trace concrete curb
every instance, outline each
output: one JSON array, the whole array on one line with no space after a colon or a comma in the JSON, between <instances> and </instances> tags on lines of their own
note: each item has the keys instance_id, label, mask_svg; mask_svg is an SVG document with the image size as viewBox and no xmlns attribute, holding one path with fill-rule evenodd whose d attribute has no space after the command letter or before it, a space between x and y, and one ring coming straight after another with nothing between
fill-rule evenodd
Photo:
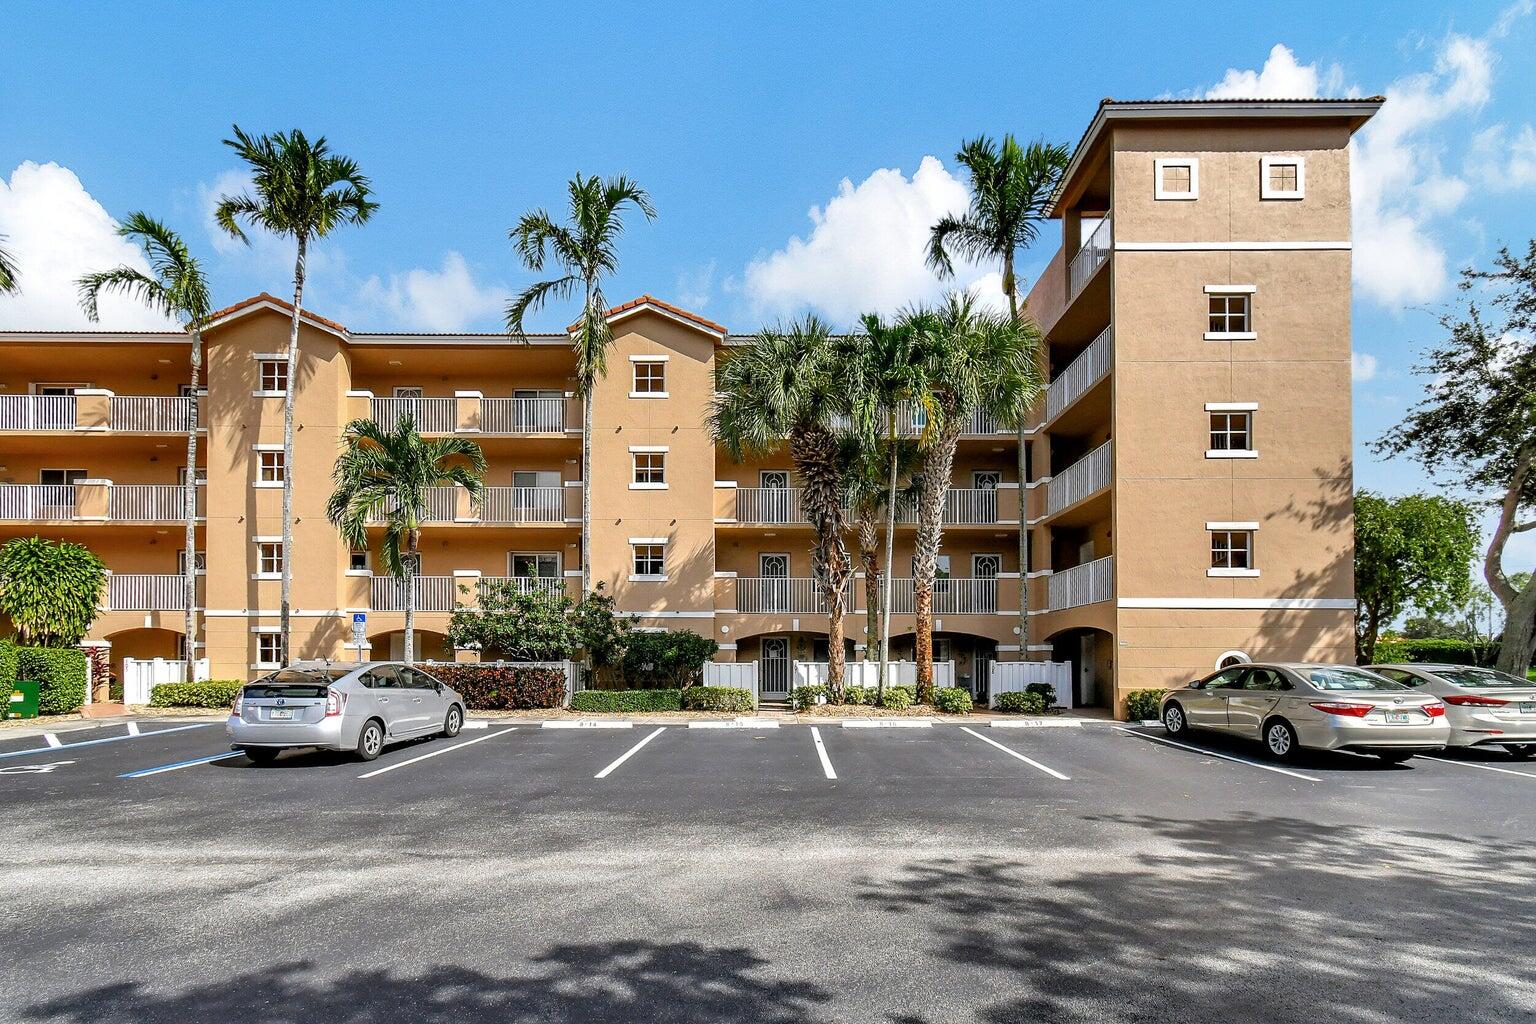
<instances>
[{"instance_id":1,"label":"concrete curb","mask_svg":"<svg viewBox=\"0 0 1536 1024\"><path fill-rule=\"evenodd\" d=\"M931 728L934 724L933 720L920 718L901 718L879 719L841 719L841 728Z\"/></svg>"},{"instance_id":2,"label":"concrete curb","mask_svg":"<svg viewBox=\"0 0 1536 1024\"><path fill-rule=\"evenodd\" d=\"M1084 724L1082 720L1074 719L1023 719L1019 720L994 720L990 722L990 728L1079 728Z\"/></svg>"},{"instance_id":3,"label":"concrete curb","mask_svg":"<svg viewBox=\"0 0 1536 1024\"><path fill-rule=\"evenodd\" d=\"M739 718L732 721L689 721L686 726L691 729L780 729L780 724L777 720L746 718Z\"/></svg>"},{"instance_id":4,"label":"concrete curb","mask_svg":"<svg viewBox=\"0 0 1536 1024\"><path fill-rule=\"evenodd\" d=\"M541 728L546 729L629 729L634 727L634 723L630 721L610 720L557 720L541 722Z\"/></svg>"}]
</instances>

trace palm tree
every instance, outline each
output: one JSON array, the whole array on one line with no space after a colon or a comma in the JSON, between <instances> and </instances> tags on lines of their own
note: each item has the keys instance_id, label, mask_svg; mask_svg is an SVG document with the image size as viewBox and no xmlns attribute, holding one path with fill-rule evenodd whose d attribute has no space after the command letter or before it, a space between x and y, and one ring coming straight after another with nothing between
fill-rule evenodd
<instances>
[{"instance_id":1,"label":"palm tree","mask_svg":"<svg viewBox=\"0 0 1536 1024\"><path fill-rule=\"evenodd\" d=\"M0 295L19 293L19 287L17 283L19 276L14 259L4 248L0 246ZM0 241L4 241L4 236L0 236Z\"/></svg>"},{"instance_id":2,"label":"palm tree","mask_svg":"<svg viewBox=\"0 0 1536 1024\"><path fill-rule=\"evenodd\" d=\"M813 315L786 327L760 331L751 345L733 352L717 371L717 392L710 405L708 424L713 438L737 461L778 451L786 442L802 485L802 509L813 530L812 569L829 612L828 687L834 702L841 702L845 661L843 642L846 585L853 571L844 538L848 524L844 472L839 460L839 417L848 413L850 360L824 323Z\"/></svg>"},{"instance_id":3,"label":"palm tree","mask_svg":"<svg viewBox=\"0 0 1536 1024\"><path fill-rule=\"evenodd\" d=\"M327 503L327 517L351 548L359 550L368 548L367 524L382 521L384 528L382 552L386 570L403 584L405 599L404 659L408 664L414 660L415 577L419 574L420 525L427 519L430 488L458 485L468 490L473 508L481 505L486 461L479 444L462 437L423 439L409 414L402 414L395 428L386 428L370 419L356 419L345 428L341 452L332 471L335 488Z\"/></svg>"},{"instance_id":4,"label":"palm tree","mask_svg":"<svg viewBox=\"0 0 1536 1024\"><path fill-rule=\"evenodd\" d=\"M607 353L614 340L606 316L607 305L602 288L604 279L618 270L617 242L623 231L623 208L631 204L650 221L656 216L647 192L623 175L602 179L577 174L568 184L568 223L558 223L542 208L523 215L509 233L521 262L533 273L542 273L550 256L563 272L560 277L535 283L519 294L506 308L506 330L516 341L526 341L525 317L552 299L561 302L581 293L584 305L572 331L576 362L576 392L583 403L581 568L583 596L591 592L590 559L592 395L598 381L607 375Z\"/></svg>"},{"instance_id":5,"label":"palm tree","mask_svg":"<svg viewBox=\"0 0 1536 1024\"><path fill-rule=\"evenodd\" d=\"M924 333L931 401L927 411L930 430L922 442L923 454L914 559L917 669L920 700L930 697L933 683L932 644L932 605L937 556L942 539L943 520L958 439L973 415L979 412L1006 428L1014 428L1043 391L1044 383L1039 366L1040 331L1031 319L990 312L969 292L952 292L939 307L916 317Z\"/></svg>"},{"instance_id":6,"label":"palm tree","mask_svg":"<svg viewBox=\"0 0 1536 1024\"><path fill-rule=\"evenodd\" d=\"M324 136L312 142L298 129L252 137L235 125L232 139L223 140L250 167L253 193L221 197L216 209L216 221L225 232L244 243L249 241L240 222L296 241L293 306L287 355L283 448L285 468L282 491L281 643L285 659L290 651L291 582L293 562L293 478L294 398L297 381L298 341L309 244L344 224L361 224L369 219L379 205L371 200L371 184L353 160L332 153Z\"/></svg>"},{"instance_id":7,"label":"palm tree","mask_svg":"<svg viewBox=\"0 0 1536 1024\"><path fill-rule=\"evenodd\" d=\"M865 661L878 658L877 700L884 697L888 665L889 615L883 613L890 604L887 591L882 582L890 577L891 545L880 543L881 532L890 539L895 518L915 508L915 492L909 484L894 490L895 504L891 505L887 451L889 446L884 439L870 440L866 435L851 433L842 438L841 460L844 466L859 563L865 574L866 627ZM895 443L898 480L909 480L918 453L912 440L902 440Z\"/></svg>"},{"instance_id":8,"label":"palm tree","mask_svg":"<svg viewBox=\"0 0 1536 1024\"><path fill-rule=\"evenodd\" d=\"M210 290L200 265L179 234L142 212L133 212L118 229L119 235L137 244L149 263L149 275L126 265L82 276L78 281L81 306L91 323L99 320L98 299L103 292L124 292L179 322L191 339L189 405L186 426L186 477L184 481L184 595L185 681L193 682L196 656L196 556L198 409L203 353L202 333L211 311Z\"/></svg>"},{"instance_id":9,"label":"palm tree","mask_svg":"<svg viewBox=\"0 0 1536 1024\"><path fill-rule=\"evenodd\" d=\"M1020 310L1014 266L1016 252L1032 246L1070 159L1067 146L1036 140L1022 148L1012 135L1005 135L1000 147L985 135L964 142L955 159L969 171L971 200L967 212L943 217L931 228L928 263L946 279L954 274L950 250L971 261L998 261L1002 267L1002 286L1011 316L1017 320ZM1027 590L1021 590L1019 619L1020 651L1028 649L1029 629ZM1022 483L1027 477L1027 449L1021 426L1017 449L1018 480ZM1028 565L1028 529L1022 523L1018 532L1018 555L1021 574Z\"/></svg>"}]
</instances>

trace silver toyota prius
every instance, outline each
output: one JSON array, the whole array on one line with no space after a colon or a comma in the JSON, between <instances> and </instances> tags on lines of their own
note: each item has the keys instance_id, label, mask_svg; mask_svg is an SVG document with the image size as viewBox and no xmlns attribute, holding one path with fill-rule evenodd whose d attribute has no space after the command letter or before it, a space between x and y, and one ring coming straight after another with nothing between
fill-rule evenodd
<instances>
[{"instance_id":1,"label":"silver toyota prius","mask_svg":"<svg viewBox=\"0 0 1536 1024\"><path fill-rule=\"evenodd\" d=\"M1249 664L1223 669L1164 695L1160 716L1170 736L1179 736L1191 729L1211 729L1260 740L1271 755L1280 760L1292 759L1301 748L1341 750L1373 754L1389 762L1401 762L1417 754L1441 750L1449 740L1445 704L1437 697L1354 666L1306 663Z\"/></svg>"},{"instance_id":2,"label":"silver toyota prius","mask_svg":"<svg viewBox=\"0 0 1536 1024\"><path fill-rule=\"evenodd\" d=\"M420 668L394 662L344 663L314 661L294 663L244 686L233 705L225 728L233 746L255 763L271 762L285 748L301 747L354 752L364 761L376 759L387 743L433 735L456 736L463 727L465 704L461 695Z\"/></svg>"},{"instance_id":3,"label":"silver toyota prius","mask_svg":"<svg viewBox=\"0 0 1536 1024\"><path fill-rule=\"evenodd\" d=\"M1372 671L1440 698L1447 706L1447 721L1450 729L1448 745L1454 747L1500 745L1515 757L1526 759L1536 757L1536 683L1492 669L1462 665L1412 663L1371 666Z\"/></svg>"}]
</instances>

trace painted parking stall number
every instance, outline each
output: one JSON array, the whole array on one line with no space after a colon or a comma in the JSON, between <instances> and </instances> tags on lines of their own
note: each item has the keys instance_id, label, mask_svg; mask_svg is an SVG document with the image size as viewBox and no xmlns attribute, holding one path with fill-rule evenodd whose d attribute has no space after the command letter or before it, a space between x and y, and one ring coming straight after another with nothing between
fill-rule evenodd
<instances>
[{"instance_id":1,"label":"painted parking stall number","mask_svg":"<svg viewBox=\"0 0 1536 1024\"><path fill-rule=\"evenodd\" d=\"M76 764L73 760L59 761L41 764L17 765L0 768L0 775L39 774L50 773L61 767Z\"/></svg>"}]
</instances>

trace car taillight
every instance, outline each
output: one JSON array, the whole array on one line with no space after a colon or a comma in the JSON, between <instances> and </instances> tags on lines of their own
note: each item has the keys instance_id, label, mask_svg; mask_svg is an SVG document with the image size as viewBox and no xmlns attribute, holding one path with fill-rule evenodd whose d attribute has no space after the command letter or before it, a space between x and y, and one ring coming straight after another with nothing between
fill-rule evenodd
<instances>
[{"instance_id":1,"label":"car taillight","mask_svg":"<svg viewBox=\"0 0 1536 1024\"><path fill-rule=\"evenodd\" d=\"M333 689L328 689L327 692L325 716L330 717L340 715L345 703L345 695L342 693Z\"/></svg>"},{"instance_id":2,"label":"car taillight","mask_svg":"<svg viewBox=\"0 0 1536 1024\"><path fill-rule=\"evenodd\" d=\"M1506 705L1509 701L1489 696L1455 694L1446 696L1442 699L1447 703L1459 706L1480 707L1498 707Z\"/></svg>"},{"instance_id":3,"label":"car taillight","mask_svg":"<svg viewBox=\"0 0 1536 1024\"><path fill-rule=\"evenodd\" d=\"M1309 703L1311 707L1329 714L1352 717L1364 717L1376 706L1368 703L1360 703L1340 701L1317 701Z\"/></svg>"},{"instance_id":4,"label":"car taillight","mask_svg":"<svg viewBox=\"0 0 1536 1024\"><path fill-rule=\"evenodd\" d=\"M231 715L235 717L242 717L242 711L243 691L238 691L232 703L231 711Z\"/></svg>"},{"instance_id":5,"label":"car taillight","mask_svg":"<svg viewBox=\"0 0 1536 1024\"><path fill-rule=\"evenodd\" d=\"M1445 704L1438 702L1422 705L1422 709L1432 718L1445 716L1446 711Z\"/></svg>"}]
</instances>

